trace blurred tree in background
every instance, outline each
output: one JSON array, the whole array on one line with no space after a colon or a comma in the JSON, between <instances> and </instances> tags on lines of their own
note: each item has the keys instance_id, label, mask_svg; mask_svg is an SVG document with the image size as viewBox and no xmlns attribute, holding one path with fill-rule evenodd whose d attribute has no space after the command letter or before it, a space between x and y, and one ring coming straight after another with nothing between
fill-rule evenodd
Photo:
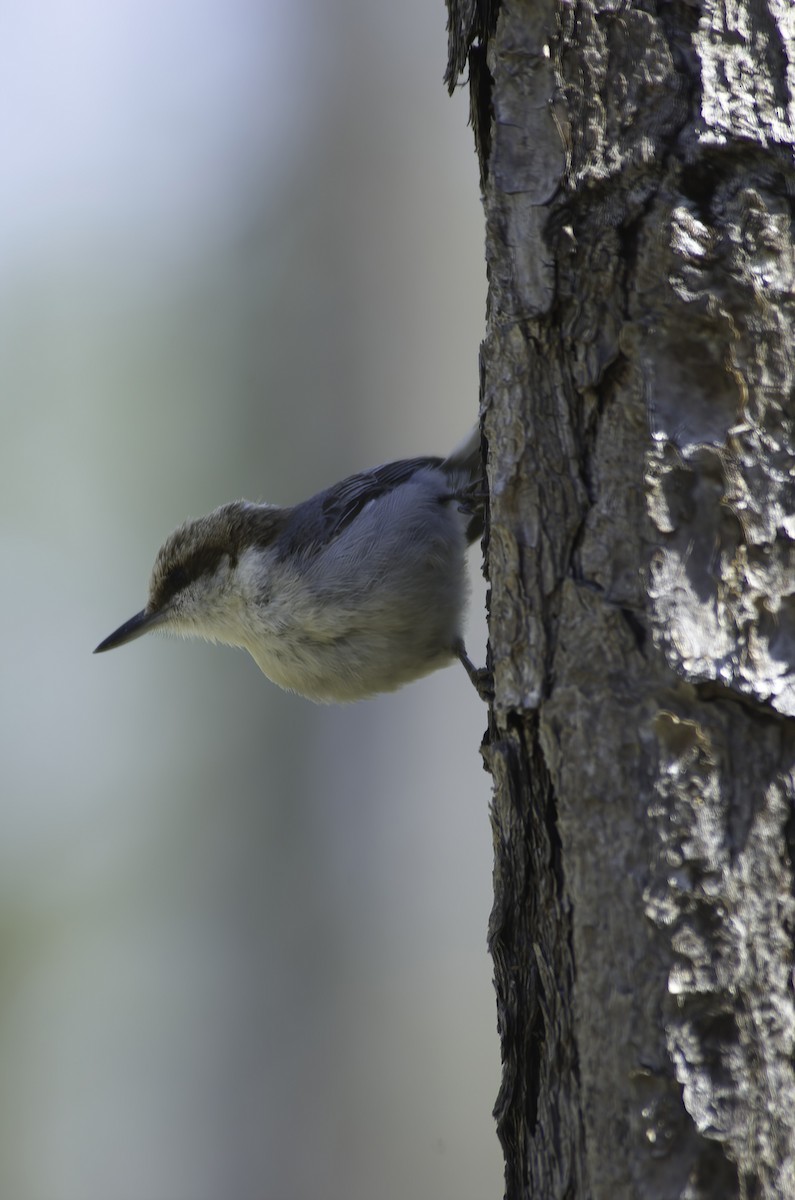
<instances>
[{"instance_id":1,"label":"blurred tree in background","mask_svg":"<svg viewBox=\"0 0 795 1200\"><path fill-rule=\"evenodd\" d=\"M142 603L155 549L179 522L238 496L289 504L349 473L391 458L450 450L477 420L477 345L482 332L485 289L477 168L462 93L450 101L439 81L445 54L444 8L416 0L393 6L364 0L113 0L7 0L0 39L0 406L0 531L4 585L0 592L0 1190L2 1200L478 1200L500 1190L501 1159L490 1110L500 1071L486 930L490 900L489 785L478 754L485 709L457 666L391 696L344 708L315 706L273 688L244 654L162 638L105 662L90 653L102 634ZM477 590L467 640L478 662L485 658L485 623Z\"/></svg>"}]
</instances>

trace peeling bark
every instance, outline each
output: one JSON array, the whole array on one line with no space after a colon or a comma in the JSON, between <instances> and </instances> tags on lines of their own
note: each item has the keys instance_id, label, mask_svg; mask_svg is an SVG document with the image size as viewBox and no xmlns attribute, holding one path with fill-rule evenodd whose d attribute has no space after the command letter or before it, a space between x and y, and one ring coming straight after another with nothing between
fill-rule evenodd
<instances>
[{"instance_id":1,"label":"peeling bark","mask_svg":"<svg viewBox=\"0 0 795 1200\"><path fill-rule=\"evenodd\" d=\"M507 1198L673 1199L795 1198L795 1006L793 999L795 716L795 436L793 432L795 20L788 0L650 0L642 5L612 0L450 0L450 86L469 62L472 111L483 179L489 277L488 326L482 352L482 396L490 491L490 644L496 695L484 755L494 778L495 900L490 929L503 1057L503 1081L494 1114L505 1153Z\"/></svg>"}]
</instances>

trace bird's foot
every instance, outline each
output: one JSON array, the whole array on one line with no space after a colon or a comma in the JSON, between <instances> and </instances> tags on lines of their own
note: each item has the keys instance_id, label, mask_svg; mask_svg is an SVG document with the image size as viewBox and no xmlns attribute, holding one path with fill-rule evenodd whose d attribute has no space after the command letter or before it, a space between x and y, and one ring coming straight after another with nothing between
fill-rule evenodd
<instances>
[{"instance_id":1,"label":"bird's foot","mask_svg":"<svg viewBox=\"0 0 795 1200\"><path fill-rule=\"evenodd\" d=\"M494 698L494 682L492 673L486 668L477 668L468 657L463 643L460 639L454 646L454 652L463 666L478 694L483 701L490 704Z\"/></svg>"}]
</instances>

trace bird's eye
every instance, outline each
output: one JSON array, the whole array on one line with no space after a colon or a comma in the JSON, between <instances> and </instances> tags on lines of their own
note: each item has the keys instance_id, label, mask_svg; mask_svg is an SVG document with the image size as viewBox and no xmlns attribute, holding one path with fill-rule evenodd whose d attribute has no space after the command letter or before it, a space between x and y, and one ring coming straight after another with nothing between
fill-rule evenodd
<instances>
[{"instance_id":1,"label":"bird's eye","mask_svg":"<svg viewBox=\"0 0 795 1200\"><path fill-rule=\"evenodd\" d=\"M186 569L180 565L175 565L169 569L165 578L165 583L169 591L174 593L182 589L188 582L188 575Z\"/></svg>"}]
</instances>

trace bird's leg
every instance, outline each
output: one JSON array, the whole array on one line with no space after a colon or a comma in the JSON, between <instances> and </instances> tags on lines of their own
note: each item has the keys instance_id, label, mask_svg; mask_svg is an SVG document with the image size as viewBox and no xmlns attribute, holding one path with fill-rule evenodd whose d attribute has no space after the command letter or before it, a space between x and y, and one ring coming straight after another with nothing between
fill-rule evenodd
<instances>
[{"instance_id":1,"label":"bird's leg","mask_svg":"<svg viewBox=\"0 0 795 1200\"><path fill-rule=\"evenodd\" d=\"M481 512L489 495L486 478L480 478L457 492L451 493L450 498L458 501L458 511L465 515L472 515Z\"/></svg>"},{"instance_id":2,"label":"bird's leg","mask_svg":"<svg viewBox=\"0 0 795 1200\"><path fill-rule=\"evenodd\" d=\"M492 673L486 668L476 668L468 656L462 639L458 639L454 644L453 650L466 671L480 698L487 703L491 703L494 698L494 683Z\"/></svg>"}]
</instances>

